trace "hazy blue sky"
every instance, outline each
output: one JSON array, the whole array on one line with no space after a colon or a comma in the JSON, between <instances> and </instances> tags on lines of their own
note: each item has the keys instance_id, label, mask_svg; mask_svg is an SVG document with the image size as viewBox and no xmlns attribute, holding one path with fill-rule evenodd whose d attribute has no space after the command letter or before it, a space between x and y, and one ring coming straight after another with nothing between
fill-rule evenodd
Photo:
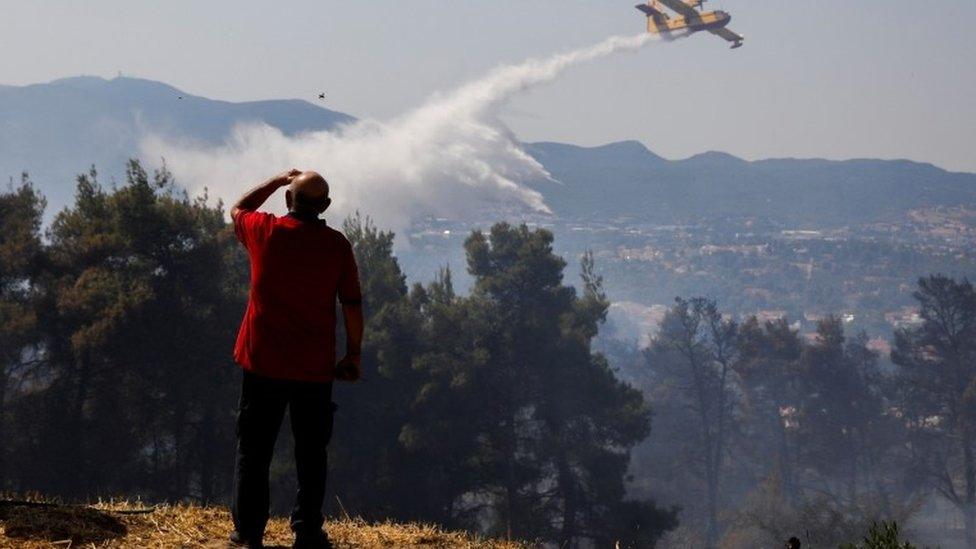
<instances>
[{"instance_id":1,"label":"hazy blue sky","mask_svg":"<svg viewBox=\"0 0 976 549\"><path fill-rule=\"evenodd\" d=\"M911 158L957 170L976 171L976 43L971 25L976 21L976 1L727 0L709 4L732 12L732 28L748 37L744 48L732 51L719 39L704 34L671 44L654 44L635 54L625 54L573 69L553 83L517 99L506 112L505 120L524 141L553 140L589 145L636 138L661 155L676 159L707 150L722 150L748 158L794 156ZM300 97L313 100L320 89L328 93L326 106L358 116L389 117L417 104L432 93L472 78L493 66L597 42L609 35L641 32L645 23L632 0L496 0L304 1L172 0L153 2L125 0L4 0L0 28L0 83L22 85L77 74L113 76L118 72L168 82L190 93L229 100Z\"/></svg>"}]
</instances>

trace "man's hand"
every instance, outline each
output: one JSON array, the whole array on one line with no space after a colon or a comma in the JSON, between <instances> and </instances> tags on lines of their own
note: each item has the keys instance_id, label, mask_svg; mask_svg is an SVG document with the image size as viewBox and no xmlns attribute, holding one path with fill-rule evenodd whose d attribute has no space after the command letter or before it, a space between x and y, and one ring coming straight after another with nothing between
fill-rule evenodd
<instances>
[{"instance_id":1,"label":"man's hand","mask_svg":"<svg viewBox=\"0 0 976 549\"><path fill-rule=\"evenodd\" d=\"M335 378L340 381L355 382L359 380L361 376L361 355L357 354L347 354L337 363L335 370Z\"/></svg>"},{"instance_id":2,"label":"man's hand","mask_svg":"<svg viewBox=\"0 0 976 549\"><path fill-rule=\"evenodd\" d=\"M291 169L276 176L272 179L278 187L283 187L289 185L294 178L303 173L301 170L295 169Z\"/></svg>"}]
</instances>

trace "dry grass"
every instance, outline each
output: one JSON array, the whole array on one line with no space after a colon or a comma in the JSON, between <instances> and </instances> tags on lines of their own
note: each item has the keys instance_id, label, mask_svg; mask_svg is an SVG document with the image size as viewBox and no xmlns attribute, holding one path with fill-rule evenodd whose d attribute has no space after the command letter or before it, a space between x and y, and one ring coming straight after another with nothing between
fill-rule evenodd
<instances>
[{"instance_id":1,"label":"dry grass","mask_svg":"<svg viewBox=\"0 0 976 549\"><path fill-rule=\"evenodd\" d=\"M84 548L206 548L225 547L231 528L230 516L226 508L180 505L148 507L131 503L103 502L89 506L61 505L46 503L27 505L0 502L0 549L16 548L33 549L56 547L77 549ZM480 539L465 533L447 532L431 525L382 523L371 524L358 520L327 521L326 528L336 547L456 548L471 549L522 549L530 546L522 543ZM269 547L291 547L292 538L287 519L278 517L270 520L264 540Z\"/></svg>"}]
</instances>

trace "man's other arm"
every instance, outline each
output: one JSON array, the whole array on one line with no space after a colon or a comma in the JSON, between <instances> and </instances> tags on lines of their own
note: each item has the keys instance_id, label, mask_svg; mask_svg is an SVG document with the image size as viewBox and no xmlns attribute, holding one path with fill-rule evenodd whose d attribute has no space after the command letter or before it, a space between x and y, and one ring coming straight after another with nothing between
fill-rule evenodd
<instances>
[{"instance_id":1,"label":"man's other arm","mask_svg":"<svg viewBox=\"0 0 976 549\"><path fill-rule=\"evenodd\" d=\"M236 221L239 214L243 211L252 211L256 210L278 189L289 184L293 178L301 174L301 170L293 169L275 176L246 192L233 206L230 212L232 220Z\"/></svg>"},{"instance_id":2,"label":"man's other arm","mask_svg":"<svg viewBox=\"0 0 976 549\"><path fill-rule=\"evenodd\" d=\"M346 355L353 355L357 357L361 355L362 343L364 328L364 320L362 307L362 303L350 303L342 305L343 316L347 335L346 342Z\"/></svg>"},{"instance_id":3,"label":"man's other arm","mask_svg":"<svg viewBox=\"0 0 976 549\"><path fill-rule=\"evenodd\" d=\"M346 334L346 353L336 366L336 378L343 381L357 382L361 376L361 353L364 324L363 312L361 303L342 303L342 309Z\"/></svg>"},{"instance_id":4,"label":"man's other arm","mask_svg":"<svg viewBox=\"0 0 976 549\"><path fill-rule=\"evenodd\" d=\"M357 381L361 375L361 355L364 326L364 318L362 306L362 296L357 264L352 246L346 241L344 247L344 270L339 282L338 291L338 297L341 304L347 337L346 342L346 353L342 360L337 364L336 373L337 379L348 381Z\"/></svg>"},{"instance_id":5,"label":"man's other arm","mask_svg":"<svg viewBox=\"0 0 976 549\"><path fill-rule=\"evenodd\" d=\"M348 304L342 304L342 309L347 336L346 341L346 356L354 358L358 371L359 361L361 354L364 329L364 317L361 303L350 303Z\"/></svg>"}]
</instances>

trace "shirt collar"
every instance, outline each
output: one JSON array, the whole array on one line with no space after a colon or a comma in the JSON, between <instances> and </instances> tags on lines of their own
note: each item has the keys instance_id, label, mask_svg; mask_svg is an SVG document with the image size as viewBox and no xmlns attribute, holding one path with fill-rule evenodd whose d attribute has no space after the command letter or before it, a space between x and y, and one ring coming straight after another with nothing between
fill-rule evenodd
<instances>
[{"instance_id":1,"label":"shirt collar","mask_svg":"<svg viewBox=\"0 0 976 549\"><path fill-rule=\"evenodd\" d=\"M318 223L325 224L325 220L319 218L317 214L311 214L300 212L290 211L287 216L295 219L305 223Z\"/></svg>"}]
</instances>

